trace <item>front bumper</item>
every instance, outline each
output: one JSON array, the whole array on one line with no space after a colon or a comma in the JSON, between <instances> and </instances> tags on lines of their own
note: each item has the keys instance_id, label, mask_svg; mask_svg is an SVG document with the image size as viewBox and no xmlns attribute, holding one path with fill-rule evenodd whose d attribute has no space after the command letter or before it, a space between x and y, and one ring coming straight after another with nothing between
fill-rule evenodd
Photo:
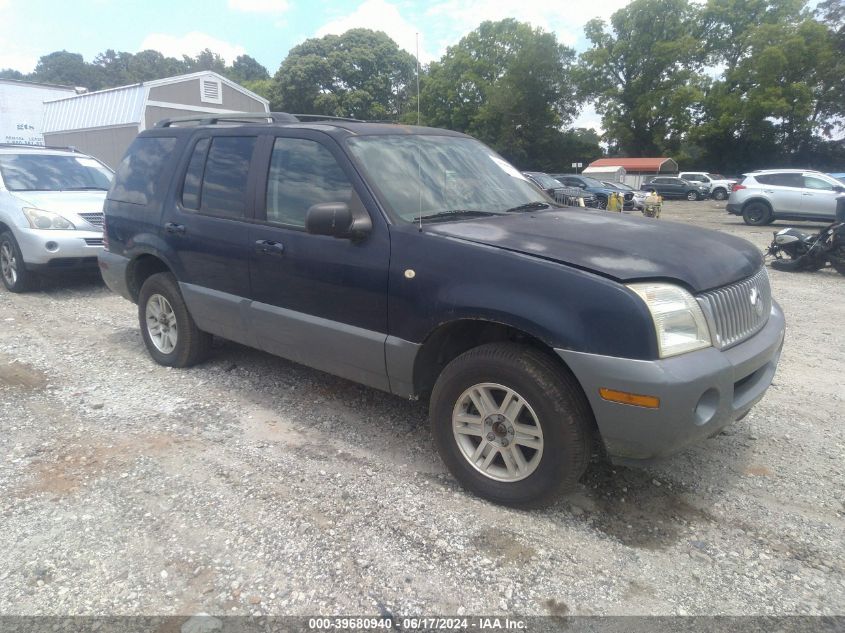
<instances>
[{"instance_id":1,"label":"front bumper","mask_svg":"<svg viewBox=\"0 0 845 633\"><path fill-rule=\"evenodd\" d=\"M785 322L781 308L774 302L770 317L764 329L742 343L723 351L710 348L658 361L643 361L596 355L560 349L555 350L579 380L590 403L608 454L617 462L641 461L668 456L702 439L713 435L732 422L744 416L763 396L774 376L784 340ZM602 387L637 394L655 396L660 399L659 408L651 409L612 402L602 399L598 392Z\"/></svg>"},{"instance_id":2,"label":"front bumper","mask_svg":"<svg viewBox=\"0 0 845 633\"><path fill-rule=\"evenodd\" d=\"M69 230L42 230L26 228L15 228L15 234L26 268L32 270L58 269L83 265L96 266L96 259L103 246L103 234L99 231Z\"/></svg>"}]
</instances>

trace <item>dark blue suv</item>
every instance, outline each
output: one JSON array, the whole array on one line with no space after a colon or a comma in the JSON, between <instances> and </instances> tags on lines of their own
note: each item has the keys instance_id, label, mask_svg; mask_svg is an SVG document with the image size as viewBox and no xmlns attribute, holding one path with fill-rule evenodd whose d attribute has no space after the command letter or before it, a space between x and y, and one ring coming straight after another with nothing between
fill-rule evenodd
<instances>
[{"instance_id":1,"label":"dark blue suv","mask_svg":"<svg viewBox=\"0 0 845 633\"><path fill-rule=\"evenodd\" d=\"M449 469L468 489L496 502L521 505L539 502L573 486L584 471L596 442L615 460L633 462L668 455L742 417L762 396L773 378L783 340L784 318L772 297L760 251L745 240L677 224L561 207L488 147L465 135L439 129L271 114L165 121L137 136L118 169L105 206L106 248L99 263L108 287L137 304L140 327L149 355L164 366L184 367L201 361L210 351L212 335L229 339L407 398L428 398L434 443Z\"/></svg>"}]
</instances>

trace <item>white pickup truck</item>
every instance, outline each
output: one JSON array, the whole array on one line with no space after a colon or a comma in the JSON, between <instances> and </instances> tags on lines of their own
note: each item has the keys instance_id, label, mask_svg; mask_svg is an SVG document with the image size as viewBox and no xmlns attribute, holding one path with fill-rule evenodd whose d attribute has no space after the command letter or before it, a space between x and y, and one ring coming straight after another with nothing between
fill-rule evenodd
<instances>
[{"instance_id":1,"label":"white pickup truck","mask_svg":"<svg viewBox=\"0 0 845 633\"><path fill-rule=\"evenodd\" d=\"M710 196L715 200L723 200L727 199L736 180L728 179L719 174L703 172L681 172L677 177L693 182L701 182L710 185Z\"/></svg>"}]
</instances>

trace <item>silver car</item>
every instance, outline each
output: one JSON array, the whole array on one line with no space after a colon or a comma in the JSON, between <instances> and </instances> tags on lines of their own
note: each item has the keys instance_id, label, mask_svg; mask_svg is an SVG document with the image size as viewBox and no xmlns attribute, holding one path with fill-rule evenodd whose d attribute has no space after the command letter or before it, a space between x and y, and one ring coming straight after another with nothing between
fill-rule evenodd
<instances>
[{"instance_id":1,"label":"silver car","mask_svg":"<svg viewBox=\"0 0 845 633\"><path fill-rule=\"evenodd\" d=\"M759 170L746 174L741 183L734 185L726 206L728 213L742 216L746 224L757 226L771 223L777 219L797 220L830 221L834 219L837 198L845 189L842 182L826 174L817 171L794 169Z\"/></svg>"},{"instance_id":2,"label":"silver car","mask_svg":"<svg viewBox=\"0 0 845 633\"><path fill-rule=\"evenodd\" d=\"M39 274L81 267L97 268L97 257L103 246L103 203L113 175L112 171L96 159L73 150L28 146L0 145L0 278L7 289L13 292L22 292L31 287Z\"/></svg>"}]
</instances>

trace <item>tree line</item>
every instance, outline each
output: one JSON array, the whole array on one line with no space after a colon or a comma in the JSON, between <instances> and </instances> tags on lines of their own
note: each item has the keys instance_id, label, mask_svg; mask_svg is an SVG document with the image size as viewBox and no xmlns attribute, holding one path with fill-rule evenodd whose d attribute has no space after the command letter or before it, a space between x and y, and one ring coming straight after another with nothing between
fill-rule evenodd
<instances>
[{"instance_id":1,"label":"tree line","mask_svg":"<svg viewBox=\"0 0 845 633\"><path fill-rule=\"evenodd\" d=\"M756 168L784 166L845 170L845 141L835 139L845 128L845 5L839 0L823 0L812 10L801 0L635 0L604 21L596 19L584 26L588 47L580 56L550 33L512 19L483 23L448 49L440 59L421 68L417 95L417 60L382 32L362 29L307 40L291 49L274 76L250 56L243 55L229 65L211 50L178 60L150 50L134 54L108 50L87 64L80 55L60 51L42 57L32 75L15 77L99 89L201 70L214 70L268 98L274 110L422 124L462 131L483 140L521 168L562 171L572 162L587 163L600 156L672 156L684 167L736 173ZM584 104L592 103L602 119L603 134L571 125ZM0 71L0 76L14 76L15 71Z\"/></svg>"}]
</instances>

